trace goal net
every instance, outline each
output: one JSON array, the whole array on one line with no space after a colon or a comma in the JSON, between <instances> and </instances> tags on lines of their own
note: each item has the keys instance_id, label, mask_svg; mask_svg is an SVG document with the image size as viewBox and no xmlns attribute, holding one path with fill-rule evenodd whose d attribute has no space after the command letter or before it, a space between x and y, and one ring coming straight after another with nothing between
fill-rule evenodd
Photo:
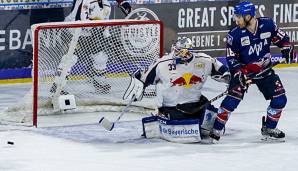
<instances>
[{"instance_id":1,"label":"goal net","mask_svg":"<svg viewBox=\"0 0 298 171\"><path fill-rule=\"evenodd\" d=\"M83 21L69 22L49 23L39 24L32 26L32 30L34 42L34 51L32 75L33 87L30 93L26 95L22 102L13 108L9 109L6 115L11 118L15 117L16 122L30 122L34 125L37 126L39 116L66 113L79 113L99 111L120 111L128 103L129 99L123 100L123 96L130 83L130 75L138 70L144 71L157 59L161 57L163 46L163 29L161 21L121 20L112 20L108 21ZM134 103L132 108L139 112L147 109L151 110L154 108L155 86L149 86L145 91L143 101ZM73 95L76 103L76 109L73 110L63 111L56 109L53 99L65 95ZM20 116L12 115L13 112Z\"/></svg>"}]
</instances>

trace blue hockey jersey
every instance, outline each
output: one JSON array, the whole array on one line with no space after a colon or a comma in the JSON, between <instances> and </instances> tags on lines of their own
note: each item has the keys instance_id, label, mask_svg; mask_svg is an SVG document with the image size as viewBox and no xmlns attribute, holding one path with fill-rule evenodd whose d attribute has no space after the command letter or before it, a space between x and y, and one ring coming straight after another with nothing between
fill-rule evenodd
<instances>
[{"instance_id":1,"label":"blue hockey jersey","mask_svg":"<svg viewBox=\"0 0 298 171\"><path fill-rule=\"evenodd\" d=\"M235 71L246 65L251 64L256 64L263 68L263 69L269 66L271 57L270 52L270 46L272 42L279 47L283 47L283 45L289 43L289 38L286 33L281 30L276 26L275 22L271 19L266 17L258 18L257 19L256 29L254 33L253 33L244 28L242 29L238 26L233 29L228 33L227 38L227 60L229 67L231 71Z\"/></svg>"}]
</instances>

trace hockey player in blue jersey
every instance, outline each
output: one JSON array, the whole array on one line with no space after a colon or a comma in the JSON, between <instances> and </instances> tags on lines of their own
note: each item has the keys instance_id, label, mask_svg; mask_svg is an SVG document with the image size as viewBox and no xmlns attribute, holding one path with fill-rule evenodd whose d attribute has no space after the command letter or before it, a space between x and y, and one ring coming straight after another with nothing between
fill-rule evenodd
<instances>
[{"instance_id":1,"label":"hockey player in blue jersey","mask_svg":"<svg viewBox=\"0 0 298 171\"><path fill-rule=\"evenodd\" d=\"M297 59L293 46L290 42L288 36L284 31L280 30L272 19L266 17L256 18L255 15L256 12L254 4L245 0L234 7L234 18L237 26L230 31L227 36L227 61L232 77L229 86L229 92L223 101L218 111L217 117L214 123L213 129L210 134L210 137L216 140L220 140L220 134L224 127L230 115L237 107L243 98L246 91L247 91L249 84L255 84L264 96L266 100L270 100L270 104L267 109L267 118L263 117L263 123L261 133L265 139L283 140L285 136L285 133L277 128L277 124L281 116L282 110L286 105L287 99L283 85L278 75L271 69L272 63L271 64L270 45L272 43L281 49L282 57L289 63Z\"/></svg>"}]
</instances>

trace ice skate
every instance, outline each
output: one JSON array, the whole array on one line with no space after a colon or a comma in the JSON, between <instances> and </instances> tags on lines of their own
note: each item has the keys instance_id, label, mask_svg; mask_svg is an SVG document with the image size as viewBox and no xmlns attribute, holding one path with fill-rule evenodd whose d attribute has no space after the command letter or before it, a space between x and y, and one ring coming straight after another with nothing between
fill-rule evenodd
<instances>
[{"instance_id":1,"label":"ice skate","mask_svg":"<svg viewBox=\"0 0 298 171\"><path fill-rule=\"evenodd\" d=\"M217 141L219 141L220 137L220 135L221 131L219 130L214 129L210 132L209 136L213 139Z\"/></svg>"},{"instance_id":2,"label":"ice skate","mask_svg":"<svg viewBox=\"0 0 298 171\"><path fill-rule=\"evenodd\" d=\"M271 141L284 142L285 140L285 133L277 128L271 129L272 128L267 128L266 125L265 116L263 116L262 119L262 124L261 133L263 137L262 136L262 140L267 141Z\"/></svg>"}]
</instances>

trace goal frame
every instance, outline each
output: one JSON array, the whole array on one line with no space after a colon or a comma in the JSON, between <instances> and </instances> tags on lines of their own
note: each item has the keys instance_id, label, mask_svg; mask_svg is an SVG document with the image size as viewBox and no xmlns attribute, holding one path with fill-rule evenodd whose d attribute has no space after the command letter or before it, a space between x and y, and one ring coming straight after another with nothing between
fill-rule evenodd
<instances>
[{"instance_id":1,"label":"goal frame","mask_svg":"<svg viewBox=\"0 0 298 171\"><path fill-rule=\"evenodd\" d=\"M34 27L33 38L33 73L33 80L32 78L33 86L33 97L32 108L33 122L33 126L37 127L38 123L38 75L38 67L39 46L38 41L39 43L39 39L38 35L41 30L48 29L70 28L74 28L85 27L88 25L87 27L106 26L116 25L120 26L125 25L137 25L152 24L156 24L160 25L160 47L159 52L160 52L159 56L161 57L163 56L164 44L164 26L162 21L158 20L108 20L104 22L101 21L97 22L96 21L78 22L79 23L71 22L61 22L45 24L38 25Z\"/></svg>"}]
</instances>

